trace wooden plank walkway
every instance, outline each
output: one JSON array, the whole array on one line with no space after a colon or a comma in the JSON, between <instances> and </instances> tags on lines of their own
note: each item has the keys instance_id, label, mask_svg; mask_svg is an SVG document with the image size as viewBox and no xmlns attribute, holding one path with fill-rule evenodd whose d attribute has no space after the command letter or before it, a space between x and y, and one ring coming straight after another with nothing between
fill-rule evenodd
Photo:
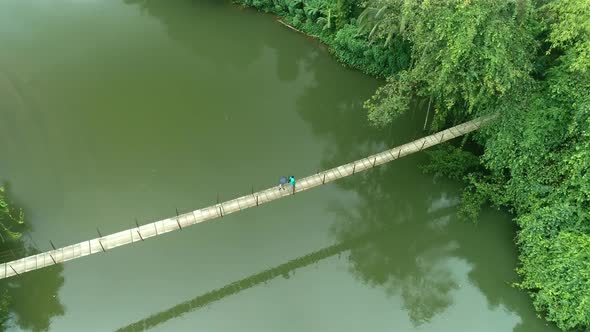
<instances>
[{"instance_id":1,"label":"wooden plank walkway","mask_svg":"<svg viewBox=\"0 0 590 332\"><path fill-rule=\"evenodd\" d=\"M0 279L6 278L89 255L108 251L120 246L134 243L200 223L263 204L337 180L389 162L461 136L476 130L493 119L492 116L478 118L394 148L303 178L298 179L294 191L287 186L288 190L279 190L277 186L177 216L169 218L75 244L0 264Z\"/></svg>"}]
</instances>

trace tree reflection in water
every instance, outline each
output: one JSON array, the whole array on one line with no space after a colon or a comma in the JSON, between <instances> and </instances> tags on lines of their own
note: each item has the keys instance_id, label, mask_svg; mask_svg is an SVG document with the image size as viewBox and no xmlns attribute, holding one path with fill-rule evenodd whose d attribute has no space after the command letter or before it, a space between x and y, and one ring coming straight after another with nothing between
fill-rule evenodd
<instances>
[{"instance_id":1,"label":"tree reflection in water","mask_svg":"<svg viewBox=\"0 0 590 332\"><path fill-rule=\"evenodd\" d=\"M44 269L33 271L5 279L0 280L0 293L5 301L0 308L0 318L6 319L3 326L0 320L0 331L8 327L5 325L16 325L24 330L37 331L49 331L52 317L64 315L65 311L58 297L58 293L64 282L62 265L55 265ZM4 238L1 244L2 252L0 261L4 262L34 254L40 252L27 242L25 236L11 240ZM10 186L4 185L5 189Z\"/></svg>"},{"instance_id":2,"label":"tree reflection in water","mask_svg":"<svg viewBox=\"0 0 590 332\"><path fill-rule=\"evenodd\" d=\"M516 230L509 216L491 211L483 213L479 225L464 224L455 217L460 194L460 184L423 174L418 167L428 161L425 154L417 154L334 183L337 187L355 194L359 202L356 207L349 205L333 208L340 221L333 227L333 234L340 242L358 235L382 230L365 244L351 249L350 255L351 273L367 284L381 288L391 295L399 295L411 321L417 326L427 323L453 305L453 296L460 287L459 278L465 279L482 293L491 307L502 307L520 317L521 322L513 331L555 331L554 326L548 325L537 317L526 294L509 285L518 280L514 270L517 264L515 246L512 240ZM307 122L318 139L327 146L321 165L326 168L341 164L381 151L387 147L402 144L422 135L423 111L427 102L417 102L410 111L388 128L378 130L369 126L358 92L369 97L376 87L375 81L361 75L351 81L349 72L336 70L338 65L323 57L307 57L306 70L314 72L314 84L308 87L298 101L298 114ZM469 268L467 275L456 265L458 261ZM321 113L312 106L322 99Z\"/></svg>"},{"instance_id":3,"label":"tree reflection in water","mask_svg":"<svg viewBox=\"0 0 590 332\"><path fill-rule=\"evenodd\" d=\"M63 306L60 301L58 295L59 289L64 285L63 270L63 265L56 265L40 270L32 271L10 279L2 280L0 287L6 289L11 299L9 309L10 313L13 317L14 323L23 330L38 331L48 331L53 317L64 315L65 311Z\"/></svg>"}]
</instances>

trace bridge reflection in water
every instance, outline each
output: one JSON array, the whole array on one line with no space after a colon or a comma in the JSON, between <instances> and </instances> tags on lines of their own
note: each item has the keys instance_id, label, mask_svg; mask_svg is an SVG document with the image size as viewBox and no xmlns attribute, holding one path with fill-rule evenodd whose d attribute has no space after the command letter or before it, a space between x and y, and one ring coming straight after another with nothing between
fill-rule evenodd
<instances>
[{"instance_id":1,"label":"bridge reflection in water","mask_svg":"<svg viewBox=\"0 0 590 332\"><path fill-rule=\"evenodd\" d=\"M287 277L292 271L312 264L341 253L366 243L370 238L383 231L382 229L378 232L369 232L360 236L316 251L299 257L277 266L252 275L219 288L197 296L190 300L183 302L168 309L157 313L121 328L116 331L120 332L145 331L165 322L181 316L186 313L200 308L247 289L281 276Z\"/></svg>"}]
</instances>

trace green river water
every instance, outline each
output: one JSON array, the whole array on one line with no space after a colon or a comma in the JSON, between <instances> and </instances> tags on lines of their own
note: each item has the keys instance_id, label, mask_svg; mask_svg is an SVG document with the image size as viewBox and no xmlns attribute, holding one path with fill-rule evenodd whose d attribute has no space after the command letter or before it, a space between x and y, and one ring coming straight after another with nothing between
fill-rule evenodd
<instances>
[{"instance_id":1,"label":"green river water","mask_svg":"<svg viewBox=\"0 0 590 332\"><path fill-rule=\"evenodd\" d=\"M104 235L150 221L215 203L218 194L222 201L276 184L280 175L305 176L422 136L423 112L410 113L383 132L368 127L362 105L381 82L339 65L320 44L277 23L274 17L213 0L140 1L136 4L117 0L0 0L0 180L7 184L14 202L23 207L32 229L26 240L42 250L50 249L49 240L60 246L96 237L97 226ZM486 209L477 225L460 223L456 216L460 184L421 173L419 166L427 161L425 154L418 154L311 191L161 237L10 279L19 289L12 308L12 330L55 331L276 331L491 331L545 332L557 330L536 317L528 295L510 286L516 280L515 229L509 215Z\"/></svg>"}]
</instances>

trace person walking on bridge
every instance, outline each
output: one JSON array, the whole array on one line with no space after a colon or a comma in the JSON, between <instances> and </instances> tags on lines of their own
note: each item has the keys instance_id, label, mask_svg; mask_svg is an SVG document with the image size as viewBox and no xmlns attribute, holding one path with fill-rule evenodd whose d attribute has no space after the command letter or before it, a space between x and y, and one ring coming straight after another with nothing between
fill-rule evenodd
<instances>
[{"instance_id":1,"label":"person walking on bridge","mask_svg":"<svg viewBox=\"0 0 590 332\"><path fill-rule=\"evenodd\" d=\"M279 190L284 190L285 188L286 183L287 185L288 180L286 176L281 176L279 180Z\"/></svg>"},{"instance_id":2,"label":"person walking on bridge","mask_svg":"<svg viewBox=\"0 0 590 332\"><path fill-rule=\"evenodd\" d=\"M289 178L289 183L290 183L293 190L294 190L296 181L295 182L295 178L292 174Z\"/></svg>"}]
</instances>

